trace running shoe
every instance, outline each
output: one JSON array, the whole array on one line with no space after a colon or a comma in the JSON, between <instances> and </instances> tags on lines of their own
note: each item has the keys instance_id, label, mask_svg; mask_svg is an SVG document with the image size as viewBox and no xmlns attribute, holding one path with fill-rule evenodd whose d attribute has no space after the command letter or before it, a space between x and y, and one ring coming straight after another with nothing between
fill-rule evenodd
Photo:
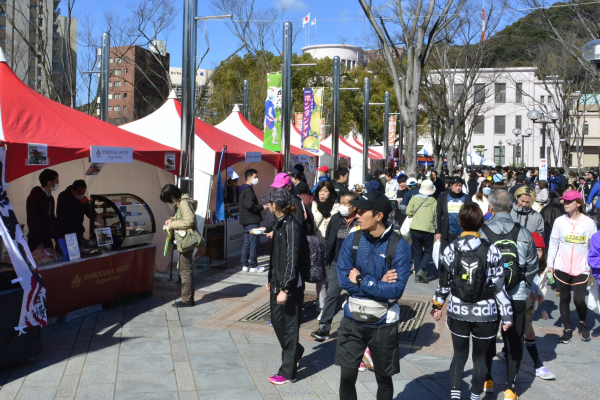
<instances>
[{"instance_id":1,"label":"running shoe","mask_svg":"<svg viewBox=\"0 0 600 400\"><path fill-rule=\"evenodd\" d=\"M268 378L268 380L272 383L276 385L282 385L295 382L295 379L291 380L288 380L282 376L278 375L274 375L274 376Z\"/></svg>"},{"instance_id":2,"label":"running shoe","mask_svg":"<svg viewBox=\"0 0 600 400\"><path fill-rule=\"evenodd\" d=\"M487 393L493 393L494 391L494 383L492 379L488 379L490 380L486 380L484 384L484 389L483 391Z\"/></svg>"},{"instance_id":3,"label":"running shoe","mask_svg":"<svg viewBox=\"0 0 600 400\"><path fill-rule=\"evenodd\" d=\"M429 283L428 278L425 272L424 271L420 271L415 274L415 282L420 283Z\"/></svg>"},{"instance_id":4,"label":"running shoe","mask_svg":"<svg viewBox=\"0 0 600 400\"><path fill-rule=\"evenodd\" d=\"M242 270L242 272L249 272L249 267L243 267Z\"/></svg>"},{"instance_id":5,"label":"running shoe","mask_svg":"<svg viewBox=\"0 0 600 400\"><path fill-rule=\"evenodd\" d=\"M322 341L329 340L330 338L329 331L319 328L319 329L311 333L311 336L314 337L318 341Z\"/></svg>"},{"instance_id":6,"label":"running shoe","mask_svg":"<svg viewBox=\"0 0 600 400\"><path fill-rule=\"evenodd\" d=\"M363 356L362 363L370 370L374 370L373 362L369 348L367 346L367 348Z\"/></svg>"},{"instance_id":7,"label":"running shoe","mask_svg":"<svg viewBox=\"0 0 600 400\"><path fill-rule=\"evenodd\" d=\"M582 341L587 342L591 340L590 333L586 323L580 323L579 326L579 331Z\"/></svg>"},{"instance_id":8,"label":"running shoe","mask_svg":"<svg viewBox=\"0 0 600 400\"><path fill-rule=\"evenodd\" d=\"M358 370L359 372L363 372L367 371L368 368L366 366L363 362L361 362L359 367Z\"/></svg>"},{"instance_id":9,"label":"running shoe","mask_svg":"<svg viewBox=\"0 0 600 400\"><path fill-rule=\"evenodd\" d=\"M509 389L508 389L504 391L504 399L507 400L518 400L518 397L515 392Z\"/></svg>"},{"instance_id":10,"label":"running shoe","mask_svg":"<svg viewBox=\"0 0 600 400\"><path fill-rule=\"evenodd\" d=\"M536 369L536 376L542 379L547 380L551 380L556 378L555 374L549 371L546 367L542 366L542 367Z\"/></svg>"},{"instance_id":11,"label":"running shoe","mask_svg":"<svg viewBox=\"0 0 600 400\"><path fill-rule=\"evenodd\" d=\"M561 342L559 343L568 344L572 339L572 331L570 330L564 330L562 335L559 340Z\"/></svg>"},{"instance_id":12,"label":"running shoe","mask_svg":"<svg viewBox=\"0 0 600 400\"><path fill-rule=\"evenodd\" d=\"M254 268L250 268L250 272L253 273L262 273L266 271L266 268L264 267L258 267Z\"/></svg>"}]
</instances>

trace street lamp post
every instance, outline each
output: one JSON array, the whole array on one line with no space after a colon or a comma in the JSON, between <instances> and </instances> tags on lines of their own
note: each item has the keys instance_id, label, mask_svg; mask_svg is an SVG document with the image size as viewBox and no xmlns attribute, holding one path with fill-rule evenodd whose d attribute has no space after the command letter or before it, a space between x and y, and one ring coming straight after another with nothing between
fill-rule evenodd
<instances>
[{"instance_id":1,"label":"street lamp post","mask_svg":"<svg viewBox=\"0 0 600 400\"><path fill-rule=\"evenodd\" d=\"M534 132L535 131L531 128L529 128L525 130L525 131L522 135L522 144L523 148L522 155L522 166L525 167L524 159L525 149L525 140L528 138L533 136Z\"/></svg>"},{"instance_id":2,"label":"street lamp post","mask_svg":"<svg viewBox=\"0 0 600 400\"><path fill-rule=\"evenodd\" d=\"M387 90L384 95L384 122L383 149L384 165L384 169L387 173L388 164L389 140L389 107L390 95Z\"/></svg>"},{"instance_id":3,"label":"street lamp post","mask_svg":"<svg viewBox=\"0 0 600 400\"><path fill-rule=\"evenodd\" d=\"M542 117L542 113L539 111L534 109L527 113L527 117L534 123L542 123L542 144L541 159L546 159L546 125L548 121L544 120L539 121ZM554 110L549 113L550 120L554 123L560 118L560 113L558 110Z\"/></svg>"},{"instance_id":4,"label":"street lamp post","mask_svg":"<svg viewBox=\"0 0 600 400\"><path fill-rule=\"evenodd\" d=\"M333 82L332 105L332 110L331 127L333 136L332 137L331 155L333 159L333 169L337 171L339 164L339 122L340 106L339 102L340 80L340 56L335 56L333 60Z\"/></svg>"},{"instance_id":5,"label":"street lamp post","mask_svg":"<svg viewBox=\"0 0 600 400\"><path fill-rule=\"evenodd\" d=\"M248 105L249 99L249 82L248 80L244 80L243 85L243 101L242 114L245 119L248 120L248 116L249 104Z\"/></svg>"},{"instance_id":6,"label":"street lamp post","mask_svg":"<svg viewBox=\"0 0 600 400\"><path fill-rule=\"evenodd\" d=\"M369 160L368 145L369 147L369 110L370 88L370 78L365 76L364 80L363 97L364 102L363 109L363 172L362 181L366 183L366 176L368 172Z\"/></svg>"},{"instance_id":7,"label":"street lamp post","mask_svg":"<svg viewBox=\"0 0 600 400\"><path fill-rule=\"evenodd\" d=\"M600 69L600 39L596 39L589 42L583 46L582 50L582 54L583 58L595 65L596 69Z\"/></svg>"},{"instance_id":8,"label":"street lamp post","mask_svg":"<svg viewBox=\"0 0 600 400\"><path fill-rule=\"evenodd\" d=\"M515 128L512 132L517 138L515 141L515 145L518 152L520 140L519 137L521 135L521 131L519 128ZM515 161L515 156L514 158L515 152L515 148L513 148L513 163L516 167L517 165L517 163Z\"/></svg>"}]
</instances>

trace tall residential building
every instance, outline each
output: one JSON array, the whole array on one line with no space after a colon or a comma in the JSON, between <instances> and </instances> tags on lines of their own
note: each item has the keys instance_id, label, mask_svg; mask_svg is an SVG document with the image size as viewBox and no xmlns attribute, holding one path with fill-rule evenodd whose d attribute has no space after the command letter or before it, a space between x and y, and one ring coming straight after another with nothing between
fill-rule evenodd
<instances>
[{"instance_id":1,"label":"tall residential building","mask_svg":"<svg viewBox=\"0 0 600 400\"><path fill-rule=\"evenodd\" d=\"M536 76L537 67L519 67L515 68L481 69L467 93L467 101L476 105L472 109L478 110L477 115L470 116L467 131L472 131L467 153L474 151L498 165L524 164L531 167L539 166L542 152L542 124L534 123L526 117L529 110L537 109L547 116L551 110L562 109L560 94L562 90L562 82L555 77L547 77L542 80ZM556 160L562 160L561 148L556 128L552 123L548 123L546 135L546 158L550 167L559 167L563 165L556 165ZM449 99L460 99L461 94L467 89L463 83L465 73L460 70L448 70L445 75L454 77L453 87L447 82ZM520 129L522 134L530 127L535 133L522 142L523 138L513 135L514 128ZM432 82L441 79L433 70L429 75ZM518 146L514 144L518 138L521 142Z\"/></svg>"},{"instance_id":2,"label":"tall residential building","mask_svg":"<svg viewBox=\"0 0 600 400\"><path fill-rule=\"evenodd\" d=\"M57 27L56 20L60 11L57 7L61 0L0 0L0 45L6 54L9 65L20 79L24 81L28 86L42 94L51 97L55 97L51 81L54 57L53 48L53 40Z\"/></svg>"},{"instance_id":3,"label":"tall residential building","mask_svg":"<svg viewBox=\"0 0 600 400\"><path fill-rule=\"evenodd\" d=\"M570 156L570 166L586 168L600 166L600 107L597 106L600 102L600 95L586 94L576 93L568 102L568 108L571 119L573 137L577 137L573 140L573 145ZM581 157L577 157L580 153Z\"/></svg>"},{"instance_id":4,"label":"tall residential building","mask_svg":"<svg viewBox=\"0 0 600 400\"><path fill-rule=\"evenodd\" d=\"M158 51L153 47L153 51L137 46L123 46L119 47L111 47L109 63L110 76L109 81L108 122L118 126L147 116L163 105L169 94L169 73L170 55L165 51Z\"/></svg>"},{"instance_id":5,"label":"tall residential building","mask_svg":"<svg viewBox=\"0 0 600 400\"><path fill-rule=\"evenodd\" d=\"M77 46L78 20L75 18L70 18L63 16L57 16L57 30L54 34L53 39L53 79L62 102L73 107L75 103L77 67Z\"/></svg>"}]
</instances>

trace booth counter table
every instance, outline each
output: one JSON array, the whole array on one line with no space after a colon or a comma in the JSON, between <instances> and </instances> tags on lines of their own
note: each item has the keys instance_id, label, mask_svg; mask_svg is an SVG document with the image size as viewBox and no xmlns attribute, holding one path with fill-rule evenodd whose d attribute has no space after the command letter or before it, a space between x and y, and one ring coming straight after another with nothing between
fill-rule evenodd
<instances>
[{"instance_id":1,"label":"booth counter table","mask_svg":"<svg viewBox=\"0 0 600 400\"><path fill-rule=\"evenodd\" d=\"M98 256L71 261L60 262L44 265L38 268L46 286L47 294L46 302L48 317L56 317L91 306L113 301L126 295L148 292L153 290L154 266L156 244L149 244L137 247L108 252Z\"/></svg>"}]
</instances>

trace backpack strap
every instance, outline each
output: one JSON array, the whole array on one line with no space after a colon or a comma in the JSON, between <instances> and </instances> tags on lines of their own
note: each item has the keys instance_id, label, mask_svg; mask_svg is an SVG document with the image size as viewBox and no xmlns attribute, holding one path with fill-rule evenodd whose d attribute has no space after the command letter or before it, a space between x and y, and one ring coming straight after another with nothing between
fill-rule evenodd
<instances>
[{"instance_id":1,"label":"backpack strap","mask_svg":"<svg viewBox=\"0 0 600 400\"><path fill-rule=\"evenodd\" d=\"M363 230L357 230L355 233L353 240L352 255L353 263L355 266L359 245L359 244L363 234Z\"/></svg>"},{"instance_id":2,"label":"backpack strap","mask_svg":"<svg viewBox=\"0 0 600 400\"><path fill-rule=\"evenodd\" d=\"M521 227L521 225L520 224L515 222L513 228L510 232L509 234L512 240L516 243L518 242L518 237Z\"/></svg>"},{"instance_id":3,"label":"backpack strap","mask_svg":"<svg viewBox=\"0 0 600 400\"><path fill-rule=\"evenodd\" d=\"M485 223L481 228L481 229L485 234L485 235L490 243L496 243L498 239L498 235L496 235Z\"/></svg>"},{"instance_id":4,"label":"backpack strap","mask_svg":"<svg viewBox=\"0 0 600 400\"><path fill-rule=\"evenodd\" d=\"M386 262L388 266L388 269L391 269L397 246L402 236L395 231L392 231L392 232L389 242L388 240L388 244L386 252Z\"/></svg>"}]
</instances>

